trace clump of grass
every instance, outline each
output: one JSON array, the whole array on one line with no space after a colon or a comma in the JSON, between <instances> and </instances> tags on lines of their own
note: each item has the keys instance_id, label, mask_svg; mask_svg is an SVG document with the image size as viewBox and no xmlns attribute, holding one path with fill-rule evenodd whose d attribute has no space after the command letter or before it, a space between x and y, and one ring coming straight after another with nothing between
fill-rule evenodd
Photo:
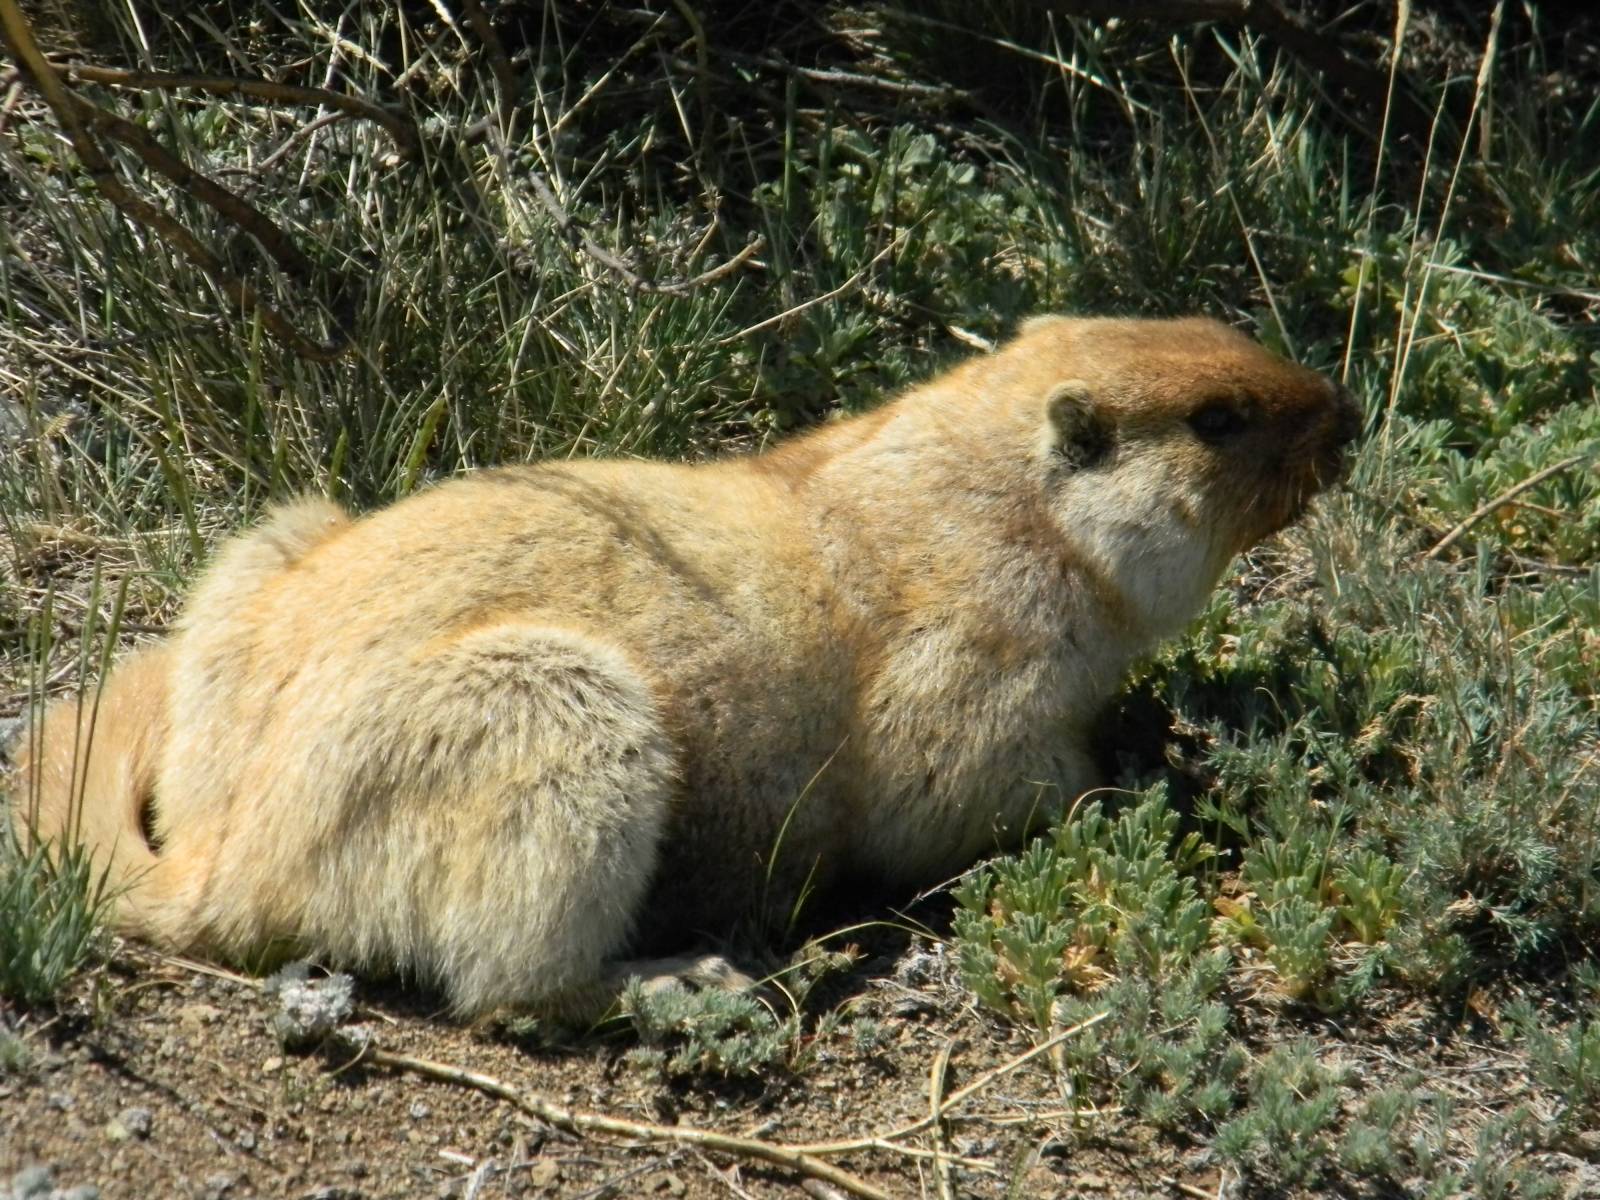
<instances>
[{"instance_id":1,"label":"clump of grass","mask_svg":"<svg viewBox=\"0 0 1600 1200\"><path fill-rule=\"evenodd\" d=\"M31 1045L3 1019L0 1019L0 1078L10 1075L20 1074L29 1070L34 1065L35 1055Z\"/></svg>"},{"instance_id":2,"label":"clump of grass","mask_svg":"<svg viewBox=\"0 0 1600 1200\"><path fill-rule=\"evenodd\" d=\"M1516 1038L1525 1046L1530 1074L1554 1098L1556 1107L1549 1121L1551 1135L1594 1129L1600 1120L1600 1018L1594 1014L1592 994L1577 1017L1563 1024L1552 1020L1525 997L1508 1006L1503 1017Z\"/></svg>"},{"instance_id":3,"label":"clump of grass","mask_svg":"<svg viewBox=\"0 0 1600 1200\"><path fill-rule=\"evenodd\" d=\"M1102 1011L1110 1016L1064 1046L1063 1061L1077 1096L1092 1097L1100 1093L1108 1079L1116 1080L1119 1099L1145 1120L1167 1133L1212 1128L1235 1110L1248 1056L1238 1037L1235 1014L1226 1001L1225 985L1230 964L1227 954L1213 950L1198 954L1160 984L1134 976L1117 979L1090 996L1064 996L1056 1005L1055 1020L1064 1026L1079 1023Z\"/></svg>"},{"instance_id":4,"label":"clump of grass","mask_svg":"<svg viewBox=\"0 0 1600 1200\"><path fill-rule=\"evenodd\" d=\"M38 844L23 850L8 831L0 833L0 998L26 1005L43 1005L55 999L72 976L91 958L98 946L102 921L109 898L103 876L97 873L87 853L82 848Z\"/></svg>"}]
</instances>

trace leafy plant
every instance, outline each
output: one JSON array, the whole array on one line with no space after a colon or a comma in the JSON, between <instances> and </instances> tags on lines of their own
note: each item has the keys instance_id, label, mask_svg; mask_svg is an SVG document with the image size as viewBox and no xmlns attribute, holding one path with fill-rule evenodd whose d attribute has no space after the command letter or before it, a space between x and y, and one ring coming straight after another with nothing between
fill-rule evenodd
<instances>
[{"instance_id":1,"label":"leafy plant","mask_svg":"<svg viewBox=\"0 0 1600 1200\"><path fill-rule=\"evenodd\" d=\"M1334 884L1340 897L1337 908L1339 916L1356 940L1369 945L1379 943L1401 910L1405 877L1403 870L1384 856L1372 850L1360 849L1351 854L1335 873Z\"/></svg>"},{"instance_id":2,"label":"leafy plant","mask_svg":"<svg viewBox=\"0 0 1600 1200\"><path fill-rule=\"evenodd\" d=\"M1212 1146L1214 1153L1252 1172L1291 1186L1311 1185L1323 1173L1332 1155L1332 1133L1338 1114L1342 1073L1338 1066L1320 1061L1314 1043L1303 1041L1276 1048L1250 1070L1248 1082L1251 1103L1245 1111L1219 1127Z\"/></svg>"},{"instance_id":3,"label":"leafy plant","mask_svg":"<svg viewBox=\"0 0 1600 1200\"><path fill-rule=\"evenodd\" d=\"M1066 821L1050 839L1037 839L1022 853L969 876L954 892L960 907L956 923L962 973L979 995L997 1009L1025 1013L1042 1031L1052 1028L1055 999L1067 988L1091 988L1108 978L1106 967L1112 963L1159 984L1184 967L1206 945L1209 929L1207 910L1188 871L1211 856L1211 849L1195 833L1177 836L1177 815L1168 807L1163 789L1155 788L1111 820L1094 801Z\"/></svg>"},{"instance_id":4,"label":"leafy plant","mask_svg":"<svg viewBox=\"0 0 1600 1200\"><path fill-rule=\"evenodd\" d=\"M751 996L714 989L698 991L676 988L651 990L635 979L622 995L622 1012L640 1041L640 1047L628 1053L633 1062L674 1075L710 1074L728 1076L747 1075L786 1060L802 1034L798 1015L782 1021Z\"/></svg>"}]
</instances>

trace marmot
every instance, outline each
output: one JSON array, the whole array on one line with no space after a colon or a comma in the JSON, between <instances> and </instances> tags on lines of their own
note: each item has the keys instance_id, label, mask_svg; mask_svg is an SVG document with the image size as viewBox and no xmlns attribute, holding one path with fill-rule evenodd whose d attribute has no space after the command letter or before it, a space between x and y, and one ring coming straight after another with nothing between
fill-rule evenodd
<instances>
[{"instance_id":1,"label":"marmot","mask_svg":"<svg viewBox=\"0 0 1600 1200\"><path fill-rule=\"evenodd\" d=\"M865 415L839 420L763 453L697 465L595 460L492 470L453 480L357 520L320 499L288 504L219 550L169 639L130 655L92 697L54 704L22 748L12 811L25 836L80 837L111 874L117 929L175 950L245 960L278 946L436 982L464 1016L507 1006L578 1014L604 1008L626 976L662 965L628 960L640 928L711 929L848 871L904 886L939 880L1096 785L1087 730L1135 657L1192 619L1234 555L1290 522L1338 472L1359 417L1342 388L1214 321L1050 318L1030 319L1016 339Z\"/></svg>"}]
</instances>

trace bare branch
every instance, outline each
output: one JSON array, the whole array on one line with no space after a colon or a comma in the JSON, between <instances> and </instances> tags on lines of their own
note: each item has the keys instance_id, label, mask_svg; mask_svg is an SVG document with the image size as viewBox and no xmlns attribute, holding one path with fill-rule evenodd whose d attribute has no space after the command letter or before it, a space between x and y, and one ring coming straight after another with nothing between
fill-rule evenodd
<instances>
[{"instance_id":1,"label":"bare branch","mask_svg":"<svg viewBox=\"0 0 1600 1200\"><path fill-rule=\"evenodd\" d=\"M493 1077L447 1064L368 1047L363 1054L364 1061L450 1083L467 1086L508 1103L556 1127L570 1132L614 1134L649 1142L688 1145L775 1164L824 1181L864 1200L890 1200L890 1195L853 1174L813 1156L759 1139L726 1135L685 1125L666 1126L568 1109L535 1094L518 1089Z\"/></svg>"},{"instance_id":2,"label":"bare branch","mask_svg":"<svg viewBox=\"0 0 1600 1200\"><path fill-rule=\"evenodd\" d=\"M499 103L503 113L509 115L515 113L515 103L521 91L521 81L491 20L478 0L461 0L462 11L467 23L483 46L499 89Z\"/></svg>"},{"instance_id":3,"label":"bare branch","mask_svg":"<svg viewBox=\"0 0 1600 1200\"><path fill-rule=\"evenodd\" d=\"M284 269L302 279L309 278L313 265L279 227L251 203L223 187L169 152L143 127L68 93L77 114L87 127L102 133L131 148L146 165L213 209L259 240Z\"/></svg>"},{"instance_id":4,"label":"bare branch","mask_svg":"<svg viewBox=\"0 0 1600 1200\"><path fill-rule=\"evenodd\" d=\"M1564 472L1584 462L1595 455L1593 450L1568 457L1541 470L1505 490L1480 506L1454 527L1421 557L1426 560L1437 559L1480 521L1521 494L1547 479Z\"/></svg>"},{"instance_id":5,"label":"bare branch","mask_svg":"<svg viewBox=\"0 0 1600 1200\"><path fill-rule=\"evenodd\" d=\"M135 71L76 63L57 65L67 79L141 90L196 90L215 95L281 104L327 106L352 117L368 119L382 126L394 139L403 157L414 157L419 150L420 137L415 125L403 116L365 100L330 89L224 76Z\"/></svg>"}]
</instances>

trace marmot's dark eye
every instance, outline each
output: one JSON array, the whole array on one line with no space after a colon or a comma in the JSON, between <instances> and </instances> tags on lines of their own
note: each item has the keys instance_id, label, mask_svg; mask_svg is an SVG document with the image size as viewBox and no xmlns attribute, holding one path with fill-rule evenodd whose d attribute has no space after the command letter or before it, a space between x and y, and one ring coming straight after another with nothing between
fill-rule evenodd
<instances>
[{"instance_id":1,"label":"marmot's dark eye","mask_svg":"<svg viewBox=\"0 0 1600 1200\"><path fill-rule=\"evenodd\" d=\"M1219 402L1207 405L1191 413L1187 419L1188 424L1197 436L1210 443L1220 442L1239 433L1245 428L1246 422L1244 415L1233 404Z\"/></svg>"}]
</instances>

